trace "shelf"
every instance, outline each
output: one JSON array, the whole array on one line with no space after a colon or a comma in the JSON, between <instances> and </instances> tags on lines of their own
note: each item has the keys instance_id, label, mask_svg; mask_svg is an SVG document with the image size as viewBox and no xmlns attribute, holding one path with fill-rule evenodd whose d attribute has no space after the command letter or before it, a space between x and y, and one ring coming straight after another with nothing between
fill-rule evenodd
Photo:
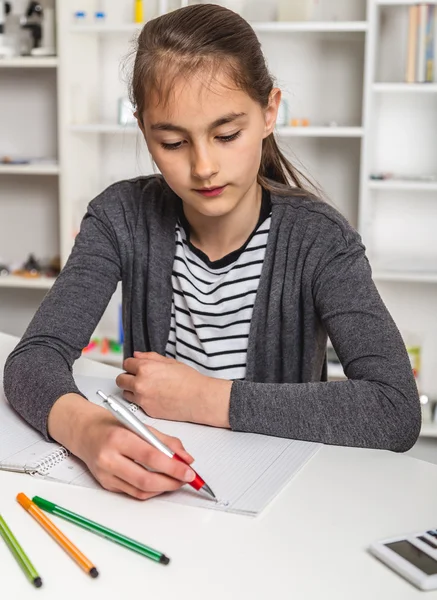
<instances>
[{"instance_id":1,"label":"shelf","mask_svg":"<svg viewBox=\"0 0 437 600\"><path fill-rule=\"evenodd\" d=\"M285 22L273 21L271 22L251 22L251 25L256 32L269 32L273 33L286 32L323 32L329 33L344 32L363 32L367 31L368 25L366 21L334 21L330 22L318 21L296 22ZM120 33L134 33L140 30L144 24L128 23L122 25L110 24L80 24L71 26L70 33L97 33L101 34Z\"/></svg>"},{"instance_id":2,"label":"shelf","mask_svg":"<svg viewBox=\"0 0 437 600\"><path fill-rule=\"evenodd\" d=\"M58 66L58 57L52 56L54 57L22 57L4 58L0 58L0 68L52 68Z\"/></svg>"},{"instance_id":3,"label":"shelf","mask_svg":"<svg viewBox=\"0 0 437 600\"><path fill-rule=\"evenodd\" d=\"M133 33L139 31L145 24L130 23L122 24L114 24L109 23L105 24L82 24L72 25L69 30L72 33L88 34L93 33L100 33L104 34L117 33L124 33L129 32Z\"/></svg>"},{"instance_id":4,"label":"shelf","mask_svg":"<svg viewBox=\"0 0 437 600\"><path fill-rule=\"evenodd\" d=\"M368 185L369 189L375 190L394 191L414 191L437 192L437 182L417 181L396 180L392 180L369 180Z\"/></svg>"},{"instance_id":5,"label":"shelf","mask_svg":"<svg viewBox=\"0 0 437 600\"><path fill-rule=\"evenodd\" d=\"M17 164L0 164L0 174L15 175L58 175L60 171L58 164L23 164L19 165Z\"/></svg>"},{"instance_id":6,"label":"shelf","mask_svg":"<svg viewBox=\"0 0 437 600\"><path fill-rule=\"evenodd\" d=\"M410 283L437 283L437 272L423 272L384 270L374 270L373 275L373 279L377 281L388 281Z\"/></svg>"},{"instance_id":7,"label":"shelf","mask_svg":"<svg viewBox=\"0 0 437 600\"><path fill-rule=\"evenodd\" d=\"M315 32L325 33L348 32L366 32L369 24L365 21L333 21L329 22L319 21L293 22L277 22L251 22L252 28L257 32L270 32L274 33L285 32L306 32L310 33Z\"/></svg>"},{"instance_id":8,"label":"shelf","mask_svg":"<svg viewBox=\"0 0 437 600\"><path fill-rule=\"evenodd\" d=\"M374 83L372 86L373 91L379 93L437 93L437 83Z\"/></svg>"},{"instance_id":9,"label":"shelf","mask_svg":"<svg viewBox=\"0 0 437 600\"><path fill-rule=\"evenodd\" d=\"M286 137L321 137L344 138L358 138L363 136L363 127L341 126L334 127L324 126L309 126L307 127L280 127L276 128L276 133L281 136Z\"/></svg>"},{"instance_id":10,"label":"shelf","mask_svg":"<svg viewBox=\"0 0 437 600\"><path fill-rule=\"evenodd\" d=\"M94 133L111 134L131 134L129 135L140 133L139 129L136 125L132 126L125 126L119 125L115 123L88 123L90 124L76 125L72 125L69 127L70 131L78 133L89 133L96 134Z\"/></svg>"},{"instance_id":11,"label":"shelf","mask_svg":"<svg viewBox=\"0 0 437 600\"><path fill-rule=\"evenodd\" d=\"M415 5L419 3L417 0L376 0L376 4L382 6L397 6L395 5L404 6L408 6ZM437 0L430 0L426 3L429 4L437 4Z\"/></svg>"},{"instance_id":12,"label":"shelf","mask_svg":"<svg viewBox=\"0 0 437 600\"><path fill-rule=\"evenodd\" d=\"M34 289L47 290L51 288L56 278L43 277L33 278L27 278L19 276L9 275L7 276L0 276L0 288L17 288Z\"/></svg>"}]
</instances>

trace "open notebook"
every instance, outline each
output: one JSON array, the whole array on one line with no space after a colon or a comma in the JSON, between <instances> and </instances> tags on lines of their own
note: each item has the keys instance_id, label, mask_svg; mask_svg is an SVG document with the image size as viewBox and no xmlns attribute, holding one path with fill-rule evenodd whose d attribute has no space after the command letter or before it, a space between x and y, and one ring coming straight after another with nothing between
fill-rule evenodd
<instances>
[{"instance_id":1,"label":"open notebook","mask_svg":"<svg viewBox=\"0 0 437 600\"><path fill-rule=\"evenodd\" d=\"M187 450L196 458L195 469L208 483L219 499L218 503L197 493L189 486L161 497L167 501L250 515L255 515L262 511L281 489L317 451L321 444L297 441L255 434L241 433L199 425L152 419L136 406L122 400L146 425L151 425L167 434L179 437ZM64 448L56 444L44 441L41 435L26 424L8 404L0 387L0 469L25 472L35 476L66 483L96 488L100 487L91 475L83 462L73 456ZM90 401L101 405L101 399L95 394L98 389L121 398L119 391L113 380L76 375L75 380L79 388Z\"/></svg>"}]
</instances>

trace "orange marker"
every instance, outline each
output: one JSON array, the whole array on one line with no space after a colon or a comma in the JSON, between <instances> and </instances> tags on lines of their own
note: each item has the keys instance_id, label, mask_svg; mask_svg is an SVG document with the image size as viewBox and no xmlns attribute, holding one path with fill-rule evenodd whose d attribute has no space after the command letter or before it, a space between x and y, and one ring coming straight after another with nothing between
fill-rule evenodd
<instances>
[{"instance_id":1,"label":"orange marker","mask_svg":"<svg viewBox=\"0 0 437 600\"><path fill-rule=\"evenodd\" d=\"M31 501L24 493L19 493L16 498L20 505L30 513L33 517L70 556L76 561L78 565L92 577L94 578L98 576L98 572L96 568L79 550L55 525L36 504Z\"/></svg>"}]
</instances>

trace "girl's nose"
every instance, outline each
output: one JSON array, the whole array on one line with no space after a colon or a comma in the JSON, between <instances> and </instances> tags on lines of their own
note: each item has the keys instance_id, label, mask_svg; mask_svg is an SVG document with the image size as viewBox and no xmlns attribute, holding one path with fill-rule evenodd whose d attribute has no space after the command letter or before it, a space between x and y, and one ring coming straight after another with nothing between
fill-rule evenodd
<instances>
[{"instance_id":1,"label":"girl's nose","mask_svg":"<svg viewBox=\"0 0 437 600\"><path fill-rule=\"evenodd\" d=\"M204 151L200 152L193 153L192 160L192 164L191 168L192 176L203 181L207 181L211 179L218 171L218 167L213 157L210 153Z\"/></svg>"}]
</instances>

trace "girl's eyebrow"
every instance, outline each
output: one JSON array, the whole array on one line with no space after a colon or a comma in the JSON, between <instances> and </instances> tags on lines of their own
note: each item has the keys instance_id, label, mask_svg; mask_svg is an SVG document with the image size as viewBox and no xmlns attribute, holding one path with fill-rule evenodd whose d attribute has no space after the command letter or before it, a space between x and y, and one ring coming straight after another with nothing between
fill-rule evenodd
<instances>
[{"instance_id":1,"label":"girl's eyebrow","mask_svg":"<svg viewBox=\"0 0 437 600\"><path fill-rule=\"evenodd\" d=\"M211 123L208 129L210 131L220 126L231 122L239 118L248 115L244 112L238 113L231 112L217 119ZM166 122L160 122L151 125L151 130L169 131L173 131L187 134L190 132L185 128Z\"/></svg>"}]
</instances>

